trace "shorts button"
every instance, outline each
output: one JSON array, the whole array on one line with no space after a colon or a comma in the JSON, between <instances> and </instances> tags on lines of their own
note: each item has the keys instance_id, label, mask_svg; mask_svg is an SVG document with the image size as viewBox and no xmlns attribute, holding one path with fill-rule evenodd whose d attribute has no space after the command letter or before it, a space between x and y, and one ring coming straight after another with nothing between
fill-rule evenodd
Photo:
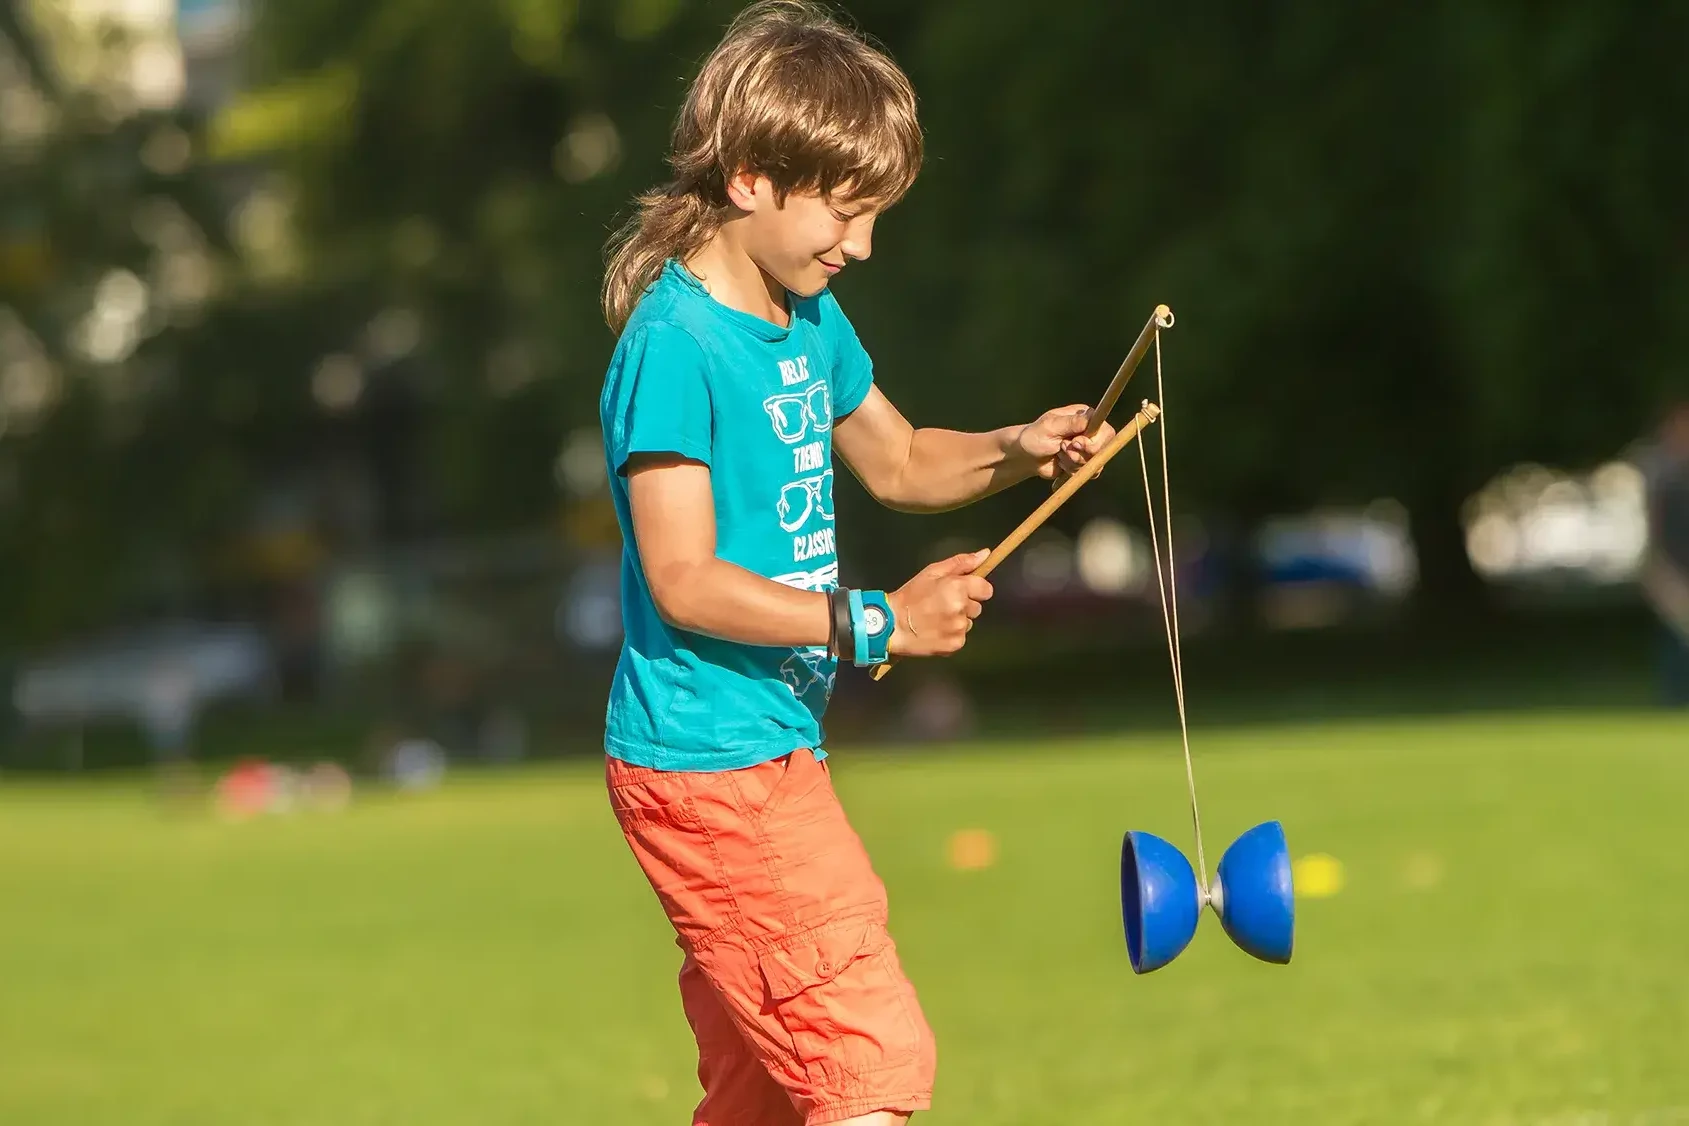
<instances>
[{"instance_id":1,"label":"shorts button","mask_svg":"<svg viewBox=\"0 0 1689 1126\"><path fill-rule=\"evenodd\" d=\"M832 974L832 967L829 961L823 960L817 963L817 972L824 975Z\"/></svg>"}]
</instances>

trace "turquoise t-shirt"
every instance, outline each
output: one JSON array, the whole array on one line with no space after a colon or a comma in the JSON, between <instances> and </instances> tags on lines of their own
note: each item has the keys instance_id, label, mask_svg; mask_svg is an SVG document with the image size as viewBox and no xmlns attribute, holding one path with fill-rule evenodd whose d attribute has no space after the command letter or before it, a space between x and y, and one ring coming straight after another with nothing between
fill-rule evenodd
<instances>
[{"instance_id":1,"label":"turquoise t-shirt","mask_svg":"<svg viewBox=\"0 0 1689 1126\"><path fill-rule=\"evenodd\" d=\"M836 661L822 648L763 647L736 643L672 628L660 619L649 592L632 532L625 465L633 453L674 453L710 466L719 557L771 580L804 590L831 590L839 581L833 505L832 425L864 402L872 382L872 363L832 294L790 299L791 323L787 329L720 304L679 264L671 260L638 304L616 345L599 406L610 480L624 544L621 581L624 640L606 711L606 752L632 764L666 770L707 771L744 768L805 748L824 754L822 718L835 681Z\"/></svg>"}]
</instances>

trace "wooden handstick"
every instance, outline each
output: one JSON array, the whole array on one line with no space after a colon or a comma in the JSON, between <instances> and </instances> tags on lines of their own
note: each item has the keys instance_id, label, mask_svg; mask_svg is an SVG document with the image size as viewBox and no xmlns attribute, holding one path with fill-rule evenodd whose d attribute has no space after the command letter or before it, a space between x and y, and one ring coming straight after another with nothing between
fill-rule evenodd
<instances>
[{"instance_id":1,"label":"wooden handstick","mask_svg":"<svg viewBox=\"0 0 1689 1126\"><path fill-rule=\"evenodd\" d=\"M1102 398L1093 410L1086 432L1086 437L1094 437L1105 421L1148 350L1158 328L1172 328L1175 318L1169 307L1161 303L1155 308L1129 353Z\"/></svg>"},{"instance_id":2,"label":"wooden handstick","mask_svg":"<svg viewBox=\"0 0 1689 1126\"><path fill-rule=\"evenodd\" d=\"M1153 403L1146 401L1132 421L1115 435L1104 449L1073 474L991 552L988 557L972 574L983 577L988 575L1041 526L1081 487L1103 469L1107 462L1127 447L1144 428L1159 417L1160 409ZM891 669L893 661L875 666L870 675L876 681L882 679Z\"/></svg>"},{"instance_id":3,"label":"wooden handstick","mask_svg":"<svg viewBox=\"0 0 1689 1126\"><path fill-rule=\"evenodd\" d=\"M1159 407L1146 401L1136 416L1124 429L1117 433L1107 446L1071 476L991 552L987 559L973 573L983 578L998 566L1069 499L1076 491L1102 470L1106 463L1133 441L1142 429L1159 418Z\"/></svg>"}]
</instances>

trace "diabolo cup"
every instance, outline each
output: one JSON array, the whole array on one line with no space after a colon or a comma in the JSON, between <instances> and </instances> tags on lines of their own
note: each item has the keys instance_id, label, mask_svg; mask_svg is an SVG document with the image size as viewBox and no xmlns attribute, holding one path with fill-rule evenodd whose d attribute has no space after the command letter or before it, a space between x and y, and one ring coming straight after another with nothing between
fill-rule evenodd
<instances>
[{"instance_id":1,"label":"diabolo cup","mask_svg":"<svg viewBox=\"0 0 1689 1126\"><path fill-rule=\"evenodd\" d=\"M1145 974L1162 967L1182 952L1194 936L1202 902L1196 876L1189 862L1177 848L1165 840L1147 832L1128 831L1123 839L1121 863L1122 914L1130 961L1135 973Z\"/></svg>"},{"instance_id":2,"label":"diabolo cup","mask_svg":"<svg viewBox=\"0 0 1689 1126\"><path fill-rule=\"evenodd\" d=\"M1275 820L1257 825L1239 837L1223 854L1217 870L1217 891L1209 897L1223 927L1234 943L1254 958L1281 965L1290 962L1294 942L1294 892L1292 870L1286 837L1281 823Z\"/></svg>"}]
</instances>

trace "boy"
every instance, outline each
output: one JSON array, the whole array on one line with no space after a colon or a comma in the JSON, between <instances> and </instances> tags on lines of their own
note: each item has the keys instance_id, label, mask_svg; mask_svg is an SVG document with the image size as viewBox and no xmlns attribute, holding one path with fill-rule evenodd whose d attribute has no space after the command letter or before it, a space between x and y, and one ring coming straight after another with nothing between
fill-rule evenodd
<instances>
[{"instance_id":1,"label":"boy","mask_svg":"<svg viewBox=\"0 0 1689 1126\"><path fill-rule=\"evenodd\" d=\"M617 820L678 935L681 1000L699 1046L697 1126L891 1125L930 1105L935 1059L932 1035L888 933L886 892L835 796L819 727L840 659L859 665L956 652L993 590L972 572L986 551L934 563L894 592L852 591L839 584L832 500L834 451L878 501L901 511L944 511L1035 476L1051 480L1082 465L1113 433L1083 439L1089 412L1079 405L988 434L912 428L873 384L871 363L827 285L850 260L869 257L874 218L910 188L922 156L913 92L897 67L805 0L766 0L744 11L700 70L674 129L671 185L646 195L611 257L604 288L606 318L619 337L600 402L607 457L622 534L625 643L607 706L606 778Z\"/></svg>"}]
</instances>

